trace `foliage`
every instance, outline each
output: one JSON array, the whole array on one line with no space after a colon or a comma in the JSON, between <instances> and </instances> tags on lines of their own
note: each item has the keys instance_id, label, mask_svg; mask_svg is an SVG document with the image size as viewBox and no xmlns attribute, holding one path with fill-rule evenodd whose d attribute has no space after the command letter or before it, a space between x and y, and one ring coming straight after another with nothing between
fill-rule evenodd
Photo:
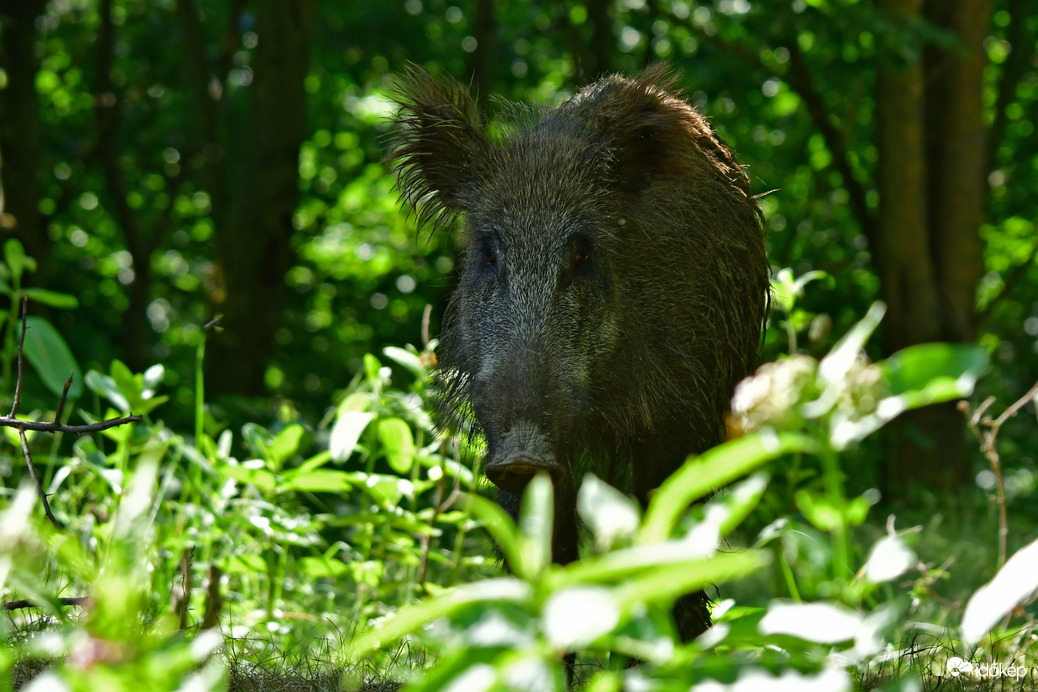
<instances>
[{"instance_id":1,"label":"foliage","mask_svg":"<svg viewBox=\"0 0 1038 692\"><path fill-rule=\"evenodd\" d=\"M13 368L16 341L22 345L25 359L52 395L58 396L62 393L66 379L71 375L73 380L68 393L74 398L79 396L82 386L79 367L66 341L48 320L37 317L25 317L26 330L23 337L21 327L14 328L18 323L23 302L28 299L37 304L63 309L75 309L79 303L74 296L39 288L23 288L23 277L37 268L34 258L27 256L21 243L15 239L8 239L3 246L3 258L0 262L0 295L5 295L10 301L9 311L0 314L0 331L5 337L0 355L0 388L0 397L13 396Z\"/></svg>"},{"instance_id":2,"label":"foliage","mask_svg":"<svg viewBox=\"0 0 1038 692\"><path fill-rule=\"evenodd\" d=\"M454 263L449 239L415 230L398 214L391 180L380 165L392 77L409 60L465 78L482 47L495 50L483 91L521 100L554 103L602 69L636 71L649 60L665 59L682 72L692 100L718 127L746 165L766 212L770 258L802 275L817 269L828 272L833 289L807 294L802 307L817 318L815 333L845 330L878 296L879 284L869 248L849 206L849 185L834 167L834 154L818 130L796 74L799 48L815 94L844 135L852 172L874 210L876 167L874 76L888 43L947 45L950 38L926 24L897 29L870 3L801 2L609 3L610 64L594 65L587 51L600 40L596 3L579 3L568 9L544 1L494 7L495 36L482 36L475 4L428 0L356 7L322 1L310 48L310 70L303 89L309 119L298 167L301 198L293 219L292 262L283 279L288 297L265 380L269 392L313 416L346 383L369 351L419 340L418 323L426 304L433 303L431 333L436 333ZM238 19L225 2L147 3L111 2L114 38L110 86L105 88L96 46L103 20L98 2L47 3L37 24L39 64L35 82L45 135L38 167L44 223L35 252L43 260L37 285L78 297L80 310L58 305L49 317L76 341L79 358L95 370L117 357L139 369L161 360L176 408L167 414L171 421L191 407L194 357L205 324L220 308L213 199L198 138L197 95L185 49L193 50L176 7L193 5L204 19L201 52L210 57L211 87L230 116L237 117L247 103L257 42L255 5L246 2ZM1004 113L1004 135L992 145L989 218L983 229L985 272L978 298L985 319L983 340L1005 374L991 379L992 394L1007 393L1038 371L1034 353L1035 249L1028 191L1035 188L1033 106L1038 94L1033 66L1014 67L1033 42L1036 24L1012 14L1012 0L994 2L984 101ZM157 246L146 258L130 243L101 159L94 93L111 92L123 125L112 143L123 175L125 201L141 228L154 228ZM144 343L127 343L130 289L147 273ZM786 348L774 331L765 346L770 359ZM816 356L824 353L824 338L806 344ZM241 144L219 141L231 156Z\"/></svg>"},{"instance_id":3,"label":"foliage","mask_svg":"<svg viewBox=\"0 0 1038 692\"><path fill-rule=\"evenodd\" d=\"M874 543L861 569L855 569L849 537L852 529L864 522L874 496L847 497L838 454L904 410L969 394L987 358L977 347L938 345L919 346L878 364L867 364L859 354L883 311L877 306L819 362L802 355L769 364L739 386L734 403L750 433L690 460L656 492L642 516L636 503L591 476L585 479L578 501L581 515L593 535L593 553L568 566L550 565L552 500L550 481L540 476L527 490L517 527L497 507L477 498L469 505L494 537L513 576L463 585L403 610L357 640L352 654L369 654L407 634L440 653L434 668L407 689L567 689L565 653L582 652L607 663L587 680L588 689L684 689L708 680L753 685L755 689L783 689L793 684L826 690L853 689L847 667L867 665L881 656L908 604L905 596L875 600L882 587L914 567L917 559L903 536L893 532ZM721 543L752 510L765 491L767 475L758 472L689 512L691 503L772 461L788 454L809 454L822 461L822 487L806 486L797 493L798 520L785 519L765 529L750 548L735 553L718 551ZM780 564L790 599L746 606L726 601L715 610L716 626L693 643L680 643L668 612L676 597L711 584L719 585L762 569L773 557ZM1038 585L1015 568L1013 595L983 627L983 632ZM809 557L783 545L813 536L818 553ZM927 368L904 368L918 357L929 363ZM1019 564L1035 565L1022 551ZM968 622L966 637L976 636Z\"/></svg>"},{"instance_id":4,"label":"foliage","mask_svg":"<svg viewBox=\"0 0 1038 692\"><path fill-rule=\"evenodd\" d=\"M847 333L881 293L880 273L855 204L879 212L876 73L943 48L957 52L956 37L927 21L896 24L874 4L851 0L505 3L411 0L392 4L315 1L319 18L306 45L310 65L300 90L307 116L297 163L298 193L282 275L265 277L285 292L258 402L206 396L202 366L219 333L207 326L220 310L222 217L211 165L263 145L243 127L255 89L260 0L224 3L213 0L23 0L0 7L0 145L3 203L0 214L0 404L11 405L23 295L30 298L20 417L47 421L70 372L74 374L63 418L96 422L114 413L144 413L145 421L88 437L27 433L46 493L69 531L39 521L16 432L8 426L0 458L0 595L33 599L42 609L13 611L0 627L0 689L53 660L40 685L73 689L223 687L289 651L330 652L320 663L338 671L372 638L356 640L394 611L383 633L415 631L407 649L374 654L398 678L429 667L416 689L468 673L471 681L565 684L560 652L579 649L591 689L613 689L638 678L666 687L710 680L761 688L765 668L797 688L835 689L853 676L898 690L899 663L916 659L918 675L947 682L944 654L965 667L1027 653L1035 611L1023 598L1032 585L1037 482L1031 418L999 416L1000 438L981 441L987 461L961 498L926 496L885 521L875 515L874 471L885 454L868 434L897 411L962 392L955 372L977 372L979 350L930 344L872 364L858 356L863 333L831 352L832 334ZM399 343L432 344L455 267L450 238L418 229L398 212L393 184L381 163L394 76L410 61L475 82L482 94L553 105L604 70L635 72L654 59L679 69L689 97L738 152L764 208L775 295L761 360L771 363L743 393L747 418L809 439L815 451L769 462L768 489L758 475L682 514L701 489L686 475L642 517L628 501L591 480L580 509L594 540L585 562L563 569L544 564L543 529L533 518L512 529L486 501L468 500L479 440L437 440L426 415L424 379L433 352L397 349ZM994 365L976 385L980 395L1013 402L1038 378L1038 270L1032 195L1038 184L1038 138L1034 138L1038 23L1020 0L992 0L982 100L989 144L977 304L978 343ZM693 572L655 588L653 571L673 576L657 552L699 529L770 565L726 586L711 640L674 642L666 603L674 593L740 559L709 546ZM763 462L741 454L768 434L753 432L687 468L703 473L711 458L752 466ZM483 522L506 549L514 576L502 577L486 556ZM567 631L573 606L600 608L603 619ZM806 638L788 625L815 615L832 619ZM651 557L626 567L630 588L608 570L642 549ZM87 594L94 600L85 610L58 605L55 598ZM200 114L215 101L222 120L210 131ZM971 409L975 431L985 431L984 404ZM483 608L494 593L512 596L511 604ZM483 100L490 121L503 106ZM438 614L438 630L415 629ZM878 338L863 347L879 361ZM546 503L542 487L529 502Z\"/></svg>"},{"instance_id":5,"label":"foliage","mask_svg":"<svg viewBox=\"0 0 1038 692\"><path fill-rule=\"evenodd\" d=\"M195 410L201 434L193 439L173 432L153 416L167 401L160 364L138 374L114 360L108 373L88 371L85 384L109 409L76 412L88 421L133 412L144 414L144 421L76 440L66 455L60 439L51 446L41 433L29 433L35 463L46 467L43 483L65 532L38 520L32 485L5 490L0 592L28 598L47 615L42 621L19 617L6 628L2 675L17 674L32 661L64 661L41 678L71 689L128 689L146 679L157 689L226 686L225 665L211 655L222 649L222 638L213 627L221 619L228 633L244 644L238 659L264 658L271 635L288 644L326 635L329 626L349 633L356 625L427 592L483 572L484 558L470 547L474 519L454 506L461 492L472 488L472 471L445 454L447 445L434 437L421 401L426 372L419 353L392 348L385 355L400 365L406 390L392 386L391 371L372 356L325 423L314 428L297 421L244 425L239 436L217 424L201 405ZM57 598L66 593L89 594L83 615L70 614ZM17 445L3 453L6 467L24 464ZM46 625L39 637L24 629L35 621ZM303 626L287 625L295 617Z\"/></svg>"},{"instance_id":6,"label":"foliage","mask_svg":"<svg viewBox=\"0 0 1038 692\"><path fill-rule=\"evenodd\" d=\"M114 413L145 412L145 422L76 441L70 454L45 456L56 511L74 530L60 531L40 520L31 488L8 493L0 549L4 593L17 593L42 607L50 624L34 635L21 615L7 628L1 670L9 678L54 660L36 683L71 689L123 689L146 680L156 689L224 689L229 680L223 656L234 656L234 680L245 670L260 670L271 645L285 650L334 637L325 665L348 670L366 653L377 669L414 678L409 689L440 689L449 684L480 684L486 689L565 689L567 652L580 652L577 673L593 690L634 684L656 689L686 688L705 681L813 685L823 689L852 689L856 670L900 679L885 666L911 600L897 583L919 569L911 531L889 531L863 545L856 539L876 495L848 495L841 460L847 451L898 412L967 394L987 359L978 347L934 344L910 349L872 365L860 354L882 311L877 306L820 360L794 355L767 365L741 385L735 401L745 435L692 460L661 487L645 510L592 476L581 489L578 508L591 536L584 559L565 568L550 564L551 488L545 481L530 486L518 527L494 504L473 493L473 474L432 433L423 401L429 352L390 348L384 353L401 375L372 355L325 421L312 429L299 420L244 425L238 438L197 407L201 435L194 439L172 432L153 416L166 402L160 365L138 374L115 360L106 374L91 370L85 383ZM769 599L717 603L714 629L693 643L678 642L669 607L682 593L766 570L779 578ZM1021 550L971 601L962 623L963 646L981 642L1034 588L1033 546ZM817 463L817 473L802 476L794 496L798 515L783 515L737 551L722 550L765 494L768 476L757 469L791 453L800 469ZM482 525L497 544L512 576L492 576L471 537ZM423 674L384 646L407 633L428 657ZM91 595L82 615L71 612L56 599L67 592ZM935 657L910 664L924 677L944 662ZM925 569L909 580L918 596L934 576ZM221 646L214 610L234 644ZM730 489L698 504L714 488L730 484ZM352 673L341 680L362 685L363 674Z\"/></svg>"}]
</instances>

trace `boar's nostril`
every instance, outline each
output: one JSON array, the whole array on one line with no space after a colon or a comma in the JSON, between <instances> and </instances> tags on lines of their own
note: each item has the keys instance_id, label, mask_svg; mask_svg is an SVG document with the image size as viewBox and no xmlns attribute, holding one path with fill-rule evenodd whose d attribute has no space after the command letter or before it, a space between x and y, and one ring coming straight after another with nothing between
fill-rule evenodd
<instances>
[{"instance_id":1,"label":"boar's nostril","mask_svg":"<svg viewBox=\"0 0 1038 692\"><path fill-rule=\"evenodd\" d=\"M492 461L486 465L485 471L487 478L499 488L507 492L518 494L522 492L536 473L548 473L551 477L553 482L557 484L564 474L563 468L553 461L522 454L517 454L506 458Z\"/></svg>"}]
</instances>

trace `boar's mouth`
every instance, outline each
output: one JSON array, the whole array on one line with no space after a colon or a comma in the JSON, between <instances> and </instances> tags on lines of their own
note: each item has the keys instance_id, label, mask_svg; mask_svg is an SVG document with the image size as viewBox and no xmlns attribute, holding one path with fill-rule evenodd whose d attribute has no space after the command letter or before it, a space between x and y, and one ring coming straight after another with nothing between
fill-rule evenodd
<instances>
[{"instance_id":1,"label":"boar's mouth","mask_svg":"<svg viewBox=\"0 0 1038 692\"><path fill-rule=\"evenodd\" d=\"M504 458L495 458L485 466L485 473L488 479L500 489L510 493L521 494L531 479L538 473L548 473L554 484L558 485L564 474L564 469L558 464L553 461L522 453L518 453Z\"/></svg>"}]
</instances>

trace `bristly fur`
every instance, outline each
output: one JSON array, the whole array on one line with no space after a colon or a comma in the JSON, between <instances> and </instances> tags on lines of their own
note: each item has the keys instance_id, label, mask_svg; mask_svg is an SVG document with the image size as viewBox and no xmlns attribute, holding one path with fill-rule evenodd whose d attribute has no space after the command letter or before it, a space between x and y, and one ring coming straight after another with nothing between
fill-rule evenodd
<instances>
[{"instance_id":1,"label":"bristly fur","mask_svg":"<svg viewBox=\"0 0 1038 692\"><path fill-rule=\"evenodd\" d=\"M431 222L435 228L443 229L451 227L463 208L454 194L471 180L465 177L458 179L456 171L475 162L444 160L456 153L476 154L486 143L484 129L477 102L471 93L453 80L435 79L415 65L409 65L398 82L392 97L399 107L396 138L389 156L397 177L397 186L402 199L416 216L419 227ZM479 172L471 169L469 175L474 176Z\"/></svg>"},{"instance_id":2,"label":"bristly fur","mask_svg":"<svg viewBox=\"0 0 1038 692\"><path fill-rule=\"evenodd\" d=\"M440 424L486 436L489 460L500 466L531 459L557 466L553 556L563 562L577 558L576 488L589 468L644 501L692 453L699 453L722 441L724 418L736 383L753 370L768 302L768 271L760 212L748 179L732 152L677 89L678 79L663 65L653 65L634 78L613 75L602 78L554 109L505 106L509 123L491 136L480 118L475 100L464 88L411 67L402 78L396 99L400 109L393 159L401 197L422 222L444 229L463 215L465 251L458 288L450 300L441 337L436 387ZM684 637L695 635L708 625L704 596L682 600L679 622ZM502 503L514 509L518 497L504 490Z\"/></svg>"}]
</instances>

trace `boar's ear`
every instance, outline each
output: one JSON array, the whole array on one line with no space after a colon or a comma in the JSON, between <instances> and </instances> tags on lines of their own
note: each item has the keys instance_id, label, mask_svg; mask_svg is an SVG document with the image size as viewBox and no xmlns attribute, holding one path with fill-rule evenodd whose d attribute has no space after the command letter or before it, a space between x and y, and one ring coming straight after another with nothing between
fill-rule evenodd
<instances>
[{"instance_id":1,"label":"boar's ear","mask_svg":"<svg viewBox=\"0 0 1038 692\"><path fill-rule=\"evenodd\" d=\"M605 154L609 177L620 194L637 195L652 181L664 177L686 178L694 173L697 157L693 153L703 136L711 137L709 127L704 118L681 98L676 89L677 77L663 64L656 64L646 69L635 78L611 77L602 81L599 94L590 98L598 101L594 116L600 144Z\"/></svg>"},{"instance_id":2,"label":"boar's ear","mask_svg":"<svg viewBox=\"0 0 1038 692\"><path fill-rule=\"evenodd\" d=\"M416 214L420 226L429 221L440 227L448 227L458 214L471 208L472 189L486 152L487 145L476 101L468 91L453 80L433 78L420 68L412 64L398 81L394 99L399 106L392 149L388 157L397 176L397 186L402 198Z\"/></svg>"}]
</instances>

